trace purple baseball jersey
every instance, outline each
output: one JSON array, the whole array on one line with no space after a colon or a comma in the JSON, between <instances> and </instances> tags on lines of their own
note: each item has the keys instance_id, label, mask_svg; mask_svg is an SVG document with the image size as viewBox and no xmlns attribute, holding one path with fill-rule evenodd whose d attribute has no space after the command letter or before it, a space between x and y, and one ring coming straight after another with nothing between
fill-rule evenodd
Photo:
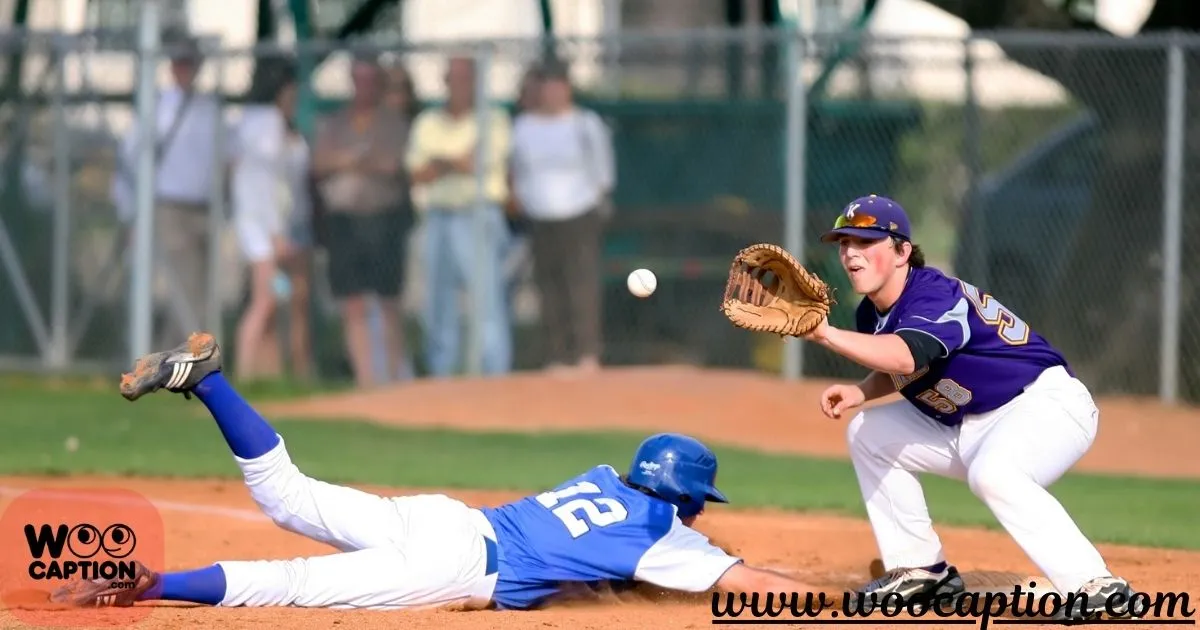
<instances>
[{"instance_id":1,"label":"purple baseball jersey","mask_svg":"<svg viewBox=\"0 0 1200 630\"><path fill-rule=\"evenodd\" d=\"M934 268L912 268L900 298L888 313L878 313L871 301L864 298L856 310L856 325L859 332L869 334L887 334L905 330L915 330L933 337L944 347L946 356L907 376L891 375L897 390L921 411L936 421L949 426L960 424L964 415L988 412L1004 405L1018 395L1046 369L1055 366L1069 367L1064 357L1024 321L994 298L966 282L946 275Z\"/></svg>"}]
</instances>

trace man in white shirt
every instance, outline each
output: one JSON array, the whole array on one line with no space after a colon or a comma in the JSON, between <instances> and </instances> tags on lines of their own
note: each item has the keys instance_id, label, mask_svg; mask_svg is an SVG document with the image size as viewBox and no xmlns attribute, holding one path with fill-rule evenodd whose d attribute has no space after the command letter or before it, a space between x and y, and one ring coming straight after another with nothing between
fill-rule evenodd
<instances>
[{"instance_id":1,"label":"man in white shirt","mask_svg":"<svg viewBox=\"0 0 1200 630\"><path fill-rule=\"evenodd\" d=\"M178 43L169 33L164 38L164 46L171 54L171 76L175 84L159 93L157 107L157 166L155 201L155 301L164 321L156 332L155 339L173 339L216 323L204 321L211 298L208 289L208 256L210 236L209 206L212 190L218 130L230 139L231 133L216 95L193 91L202 60L198 45L190 37ZM118 155L120 166L113 177L112 194L120 218L131 230L136 211L136 168L140 143L137 124L132 124L122 140Z\"/></svg>"},{"instance_id":2,"label":"man in white shirt","mask_svg":"<svg viewBox=\"0 0 1200 630\"><path fill-rule=\"evenodd\" d=\"M575 105L566 67L552 62L539 69L540 92L536 107L519 115L514 124L511 161L514 195L518 211L528 220L536 280L540 294L549 367L593 371L599 367L601 351L601 267L600 255L603 227L608 215L608 199L615 182L615 166L609 130L596 113Z\"/></svg>"}]
</instances>

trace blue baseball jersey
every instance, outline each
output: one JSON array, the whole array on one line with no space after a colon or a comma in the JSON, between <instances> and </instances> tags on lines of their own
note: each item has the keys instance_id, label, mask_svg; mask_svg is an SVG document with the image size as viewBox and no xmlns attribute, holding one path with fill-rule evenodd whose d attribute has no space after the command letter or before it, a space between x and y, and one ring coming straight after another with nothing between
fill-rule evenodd
<instances>
[{"instance_id":1,"label":"blue baseball jersey","mask_svg":"<svg viewBox=\"0 0 1200 630\"><path fill-rule=\"evenodd\" d=\"M961 423L965 414L985 413L1002 406L1017 396L1045 370L1056 365L1071 370L1063 356L1021 318L994 298L968 283L933 268L912 268L899 299L887 313L879 313L869 299L863 299L855 312L858 332L879 335L911 330L934 337L943 349L943 357L909 375L891 375L897 390L920 411L942 424L953 426Z\"/></svg>"},{"instance_id":2,"label":"blue baseball jersey","mask_svg":"<svg viewBox=\"0 0 1200 630\"><path fill-rule=\"evenodd\" d=\"M700 592L710 589L729 568L740 561L709 542L708 538L683 524L677 516L675 506L626 486L614 468L602 464L548 491L483 511L497 533L498 577L492 600L503 609L526 609L536 607L570 587L581 584L646 582L677 591Z\"/></svg>"}]
</instances>

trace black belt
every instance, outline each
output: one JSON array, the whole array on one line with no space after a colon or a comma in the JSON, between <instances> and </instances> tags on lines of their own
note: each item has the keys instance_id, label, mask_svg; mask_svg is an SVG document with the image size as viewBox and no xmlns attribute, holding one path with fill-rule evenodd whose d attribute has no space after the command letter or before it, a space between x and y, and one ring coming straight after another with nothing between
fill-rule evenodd
<instances>
[{"instance_id":1,"label":"black belt","mask_svg":"<svg viewBox=\"0 0 1200 630\"><path fill-rule=\"evenodd\" d=\"M483 538L485 546L486 560L486 566L485 575L491 575L497 573L498 569L498 557L497 542L491 538L485 535Z\"/></svg>"}]
</instances>

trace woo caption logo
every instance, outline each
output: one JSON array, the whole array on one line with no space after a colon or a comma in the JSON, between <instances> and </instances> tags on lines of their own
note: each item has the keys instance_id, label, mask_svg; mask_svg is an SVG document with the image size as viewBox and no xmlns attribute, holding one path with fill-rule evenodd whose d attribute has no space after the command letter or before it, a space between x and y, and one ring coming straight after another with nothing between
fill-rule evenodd
<instances>
[{"instance_id":1,"label":"woo caption logo","mask_svg":"<svg viewBox=\"0 0 1200 630\"><path fill-rule=\"evenodd\" d=\"M64 523L26 523L23 529L31 560L28 567L28 576L35 580L113 580L112 588L134 588L135 565L132 560L124 560L136 549L137 537L132 527L121 522L100 526L89 523L68 524Z\"/></svg>"},{"instance_id":2,"label":"woo caption logo","mask_svg":"<svg viewBox=\"0 0 1200 630\"><path fill-rule=\"evenodd\" d=\"M20 624L38 627L78 628L125 628L145 618L152 609L145 607L113 608L98 617L94 609L62 605L51 600L53 593L83 581L104 581L106 587L115 590L135 589L136 561L151 567L162 567L165 559L165 535L163 519L153 502L133 490L109 487L49 487L24 491L0 508L0 607Z\"/></svg>"}]
</instances>

